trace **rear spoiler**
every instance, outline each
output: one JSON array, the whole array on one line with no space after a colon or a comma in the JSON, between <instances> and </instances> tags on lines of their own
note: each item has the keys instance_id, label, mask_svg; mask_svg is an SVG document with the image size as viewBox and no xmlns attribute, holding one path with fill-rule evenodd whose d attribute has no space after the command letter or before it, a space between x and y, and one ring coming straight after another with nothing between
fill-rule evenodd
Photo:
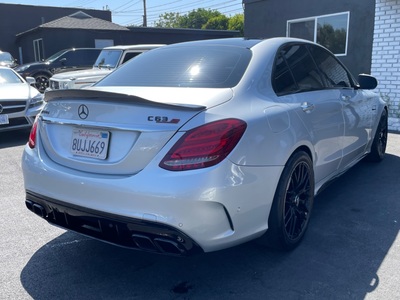
<instances>
[{"instance_id":1,"label":"rear spoiler","mask_svg":"<svg viewBox=\"0 0 400 300\"><path fill-rule=\"evenodd\" d=\"M163 103L145 99L134 95L127 95L129 94L111 92L94 90L88 89L71 89L67 90L51 90L45 92L44 101L48 102L60 100L92 100L99 101L116 102L129 103L148 106L149 105L158 107L171 108L185 110L196 111L200 111L206 109L206 106L200 105L187 104L167 103Z\"/></svg>"}]
</instances>

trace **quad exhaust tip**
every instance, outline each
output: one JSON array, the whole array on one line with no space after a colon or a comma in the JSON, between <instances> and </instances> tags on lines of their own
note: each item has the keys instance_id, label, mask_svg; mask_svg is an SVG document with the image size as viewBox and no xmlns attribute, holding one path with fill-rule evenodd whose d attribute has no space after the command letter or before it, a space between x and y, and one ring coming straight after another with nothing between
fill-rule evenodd
<instances>
[{"instance_id":1,"label":"quad exhaust tip","mask_svg":"<svg viewBox=\"0 0 400 300\"><path fill-rule=\"evenodd\" d=\"M186 254L186 250L176 242L172 240L163 238L156 238L152 239L148 236L137 234L132 234L132 238L138 248L145 251L155 252L181 256Z\"/></svg>"},{"instance_id":2,"label":"quad exhaust tip","mask_svg":"<svg viewBox=\"0 0 400 300\"><path fill-rule=\"evenodd\" d=\"M45 208L43 206L36 203L31 202L33 201L26 200L25 203L27 208L33 212L37 215L43 218L45 218L47 215Z\"/></svg>"}]
</instances>

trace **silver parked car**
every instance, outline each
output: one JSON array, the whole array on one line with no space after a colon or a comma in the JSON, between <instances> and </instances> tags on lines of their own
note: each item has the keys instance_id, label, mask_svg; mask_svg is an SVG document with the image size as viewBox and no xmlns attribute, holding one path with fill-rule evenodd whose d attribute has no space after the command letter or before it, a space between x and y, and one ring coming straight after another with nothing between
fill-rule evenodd
<instances>
[{"instance_id":1,"label":"silver parked car","mask_svg":"<svg viewBox=\"0 0 400 300\"><path fill-rule=\"evenodd\" d=\"M88 89L46 92L46 105L34 126L24 152L22 162L26 194L26 204L29 209L52 224L111 243L140 250L180 255L219 250L258 238L260 242L286 249L292 249L300 243L308 226L315 196L325 185L364 158L377 162L384 158L387 139L387 106L372 90L377 86L376 78L360 74L357 81L334 55L319 45L299 39L275 38L265 40L234 38L190 42L170 45L147 52L130 61Z\"/></svg>"},{"instance_id":2,"label":"silver parked car","mask_svg":"<svg viewBox=\"0 0 400 300\"><path fill-rule=\"evenodd\" d=\"M17 66L16 59L14 59L12 55L8 52L4 52L0 50L0 66L3 66L13 68Z\"/></svg>"},{"instance_id":3,"label":"silver parked car","mask_svg":"<svg viewBox=\"0 0 400 300\"><path fill-rule=\"evenodd\" d=\"M105 47L100 53L94 64L92 69L74 71L59 73L54 75L50 78L50 82L48 90L69 89L78 89L87 87L92 85L110 73L121 65L140 54L164 45L160 44L139 44L137 45L125 45Z\"/></svg>"},{"instance_id":4,"label":"silver parked car","mask_svg":"<svg viewBox=\"0 0 400 300\"><path fill-rule=\"evenodd\" d=\"M18 74L13 70L7 67L0 67L0 132L16 129L30 128L34 122L36 116L40 111L44 105L43 96L32 84L35 84L35 79L28 77L26 81Z\"/></svg>"}]
</instances>

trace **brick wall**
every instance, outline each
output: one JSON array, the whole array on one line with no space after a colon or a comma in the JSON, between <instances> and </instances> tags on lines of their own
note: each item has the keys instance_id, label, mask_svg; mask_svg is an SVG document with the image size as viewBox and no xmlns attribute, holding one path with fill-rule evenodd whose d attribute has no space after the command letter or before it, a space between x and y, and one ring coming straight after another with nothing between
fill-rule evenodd
<instances>
[{"instance_id":1,"label":"brick wall","mask_svg":"<svg viewBox=\"0 0 400 300\"><path fill-rule=\"evenodd\" d=\"M377 90L381 95L384 100L388 102L389 106L389 129L400 132L400 0L376 0L375 15L375 23L373 44L372 57L371 74L377 78L379 82Z\"/></svg>"}]
</instances>

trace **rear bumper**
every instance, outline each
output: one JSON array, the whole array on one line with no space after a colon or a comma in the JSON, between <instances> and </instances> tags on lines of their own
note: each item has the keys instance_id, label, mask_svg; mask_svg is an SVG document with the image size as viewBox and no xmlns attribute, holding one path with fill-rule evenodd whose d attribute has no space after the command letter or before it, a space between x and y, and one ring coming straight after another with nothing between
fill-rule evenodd
<instances>
[{"instance_id":1,"label":"rear bumper","mask_svg":"<svg viewBox=\"0 0 400 300\"><path fill-rule=\"evenodd\" d=\"M191 255L204 252L190 237L170 226L145 220L142 220L109 214L69 204L28 191L26 193L26 204L27 208L47 221L52 224L97 239L120 246L138 250L180 256Z\"/></svg>"},{"instance_id":2,"label":"rear bumper","mask_svg":"<svg viewBox=\"0 0 400 300\"><path fill-rule=\"evenodd\" d=\"M159 238L167 236L170 243L174 243L181 238L190 244L177 244L179 256L194 253L197 244L204 252L216 251L243 243L260 236L267 230L269 213L278 180L282 170L281 166L258 167L239 166L232 164L227 158L216 167L186 172L171 172L159 168L157 161L149 163L145 170L133 175L115 176L89 173L62 166L51 160L40 146L40 140L34 150L26 146L22 159L22 167L28 207L53 224L96 238L115 244L137 249L137 244L131 239L134 233L136 238L150 239L149 243L160 242ZM123 235L124 242L105 233L111 225L120 224L117 230L129 228ZM65 217L77 222L73 225L64 222ZM59 220L51 216L60 211ZM156 244L154 251L159 251ZM90 225L93 220L96 226ZM142 245L143 250L149 250Z\"/></svg>"}]
</instances>

